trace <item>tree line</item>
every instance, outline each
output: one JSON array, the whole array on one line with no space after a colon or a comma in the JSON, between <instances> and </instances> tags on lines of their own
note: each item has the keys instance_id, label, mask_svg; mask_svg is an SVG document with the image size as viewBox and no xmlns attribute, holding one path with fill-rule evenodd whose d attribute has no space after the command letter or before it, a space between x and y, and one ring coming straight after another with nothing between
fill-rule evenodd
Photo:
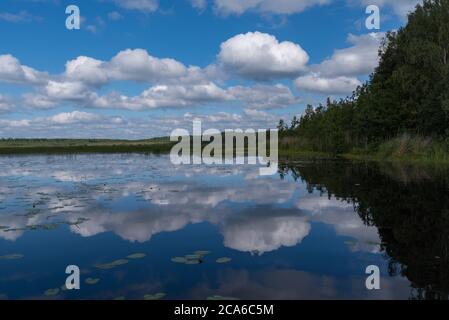
<instances>
[{"instance_id":1,"label":"tree line","mask_svg":"<svg viewBox=\"0 0 449 320\"><path fill-rule=\"evenodd\" d=\"M277 125L284 142L294 143L296 147L316 151L339 153L349 152L355 149L374 149L384 142L402 135L427 137L440 141L449 141L449 0L424 0L423 5L417 5L416 10L410 14L407 25L396 31L388 32L379 49L379 64L366 83L356 89L350 97L336 101L328 99L326 103L316 106L308 105L301 118L294 117L289 124L282 120Z\"/></svg>"}]
</instances>

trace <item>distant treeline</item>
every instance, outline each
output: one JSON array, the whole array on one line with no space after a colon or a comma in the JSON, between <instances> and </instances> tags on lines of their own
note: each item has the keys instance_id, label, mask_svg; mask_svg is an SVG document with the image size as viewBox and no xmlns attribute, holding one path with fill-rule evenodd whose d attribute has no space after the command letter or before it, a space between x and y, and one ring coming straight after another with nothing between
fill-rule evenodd
<instances>
[{"instance_id":1,"label":"distant treeline","mask_svg":"<svg viewBox=\"0 0 449 320\"><path fill-rule=\"evenodd\" d=\"M314 107L309 105L300 119L295 117L289 124L281 120L278 127L284 148L294 148L306 150L336 153L367 152L378 152L382 149L392 148L387 152L437 152L449 154L449 0L425 0L423 4L417 6L415 12L410 14L408 24L397 31L387 33L379 51L380 63L368 81L356 90L351 97L337 101L328 100L326 104Z\"/></svg>"}]
</instances>

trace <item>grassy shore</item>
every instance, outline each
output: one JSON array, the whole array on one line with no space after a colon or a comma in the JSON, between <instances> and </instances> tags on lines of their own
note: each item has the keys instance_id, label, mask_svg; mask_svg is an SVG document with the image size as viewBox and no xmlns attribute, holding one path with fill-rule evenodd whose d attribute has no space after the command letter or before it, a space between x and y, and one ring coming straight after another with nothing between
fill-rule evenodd
<instances>
[{"instance_id":1,"label":"grassy shore","mask_svg":"<svg viewBox=\"0 0 449 320\"><path fill-rule=\"evenodd\" d=\"M367 149L354 149L349 152L336 154L332 153L303 150L297 147L291 147L291 138L288 145L283 145L281 140L279 153L281 157L288 158L327 159L342 159L366 161L377 161L419 163L449 164L449 141L437 140L429 138L404 134L403 135Z\"/></svg>"},{"instance_id":2,"label":"grassy shore","mask_svg":"<svg viewBox=\"0 0 449 320\"><path fill-rule=\"evenodd\" d=\"M0 140L0 155L29 154L47 154L104 153L127 153L131 152L144 153L152 153L156 154L163 153L168 153L173 145L168 138L156 138L145 140L117 140L95 139L18 139Z\"/></svg>"},{"instance_id":3,"label":"grassy shore","mask_svg":"<svg viewBox=\"0 0 449 320\"><path fill-rule=\"evenodd\" d=\"M349 152L339 154L307 150L301 148L290 140L288 144L283 143L281 138L279 149L279 157L284 160L295 159L321 160L326 159L344 159L365 161L422 163L449 164L449 143L444 141L435 141L431 139L414 136L403 135L367 150L355 149ZM31 154L68 154L91 153L140 153L163 154L169 153L174 144L166 137L143 140L112 140L90 139L16 139L0 140L0 155Z\"/></svg>"}]
</instances>

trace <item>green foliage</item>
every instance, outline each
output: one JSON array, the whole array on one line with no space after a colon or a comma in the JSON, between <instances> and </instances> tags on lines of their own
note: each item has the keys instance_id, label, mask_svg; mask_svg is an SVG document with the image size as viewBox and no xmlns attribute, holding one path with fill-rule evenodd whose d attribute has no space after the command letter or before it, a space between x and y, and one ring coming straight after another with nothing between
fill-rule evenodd
<instances>
[{"instance_id":1,"label":"green foliage","mask_svg":"<svg viewBox=\"0 0 449 320\"><path fill-rule=\"evenodd\" d=\"M174 143L170 142L168 138L155 138L153 139L128 141L130 140L121 140L67 139L8 139L0 140L0 155L5 154L40 154L53 153L57 154L72 153L124 153L131 152L152 153L157 154L164 153L168 153L171 149Z\"/></svg>"},{"instance_id":2,"label":"green foliage","mask_svg":"<svg viewBox=\"0 0 449 320\"><path fill-rule=\"evenodd\" d=\"M442 140L436 140L431 138L418 136L412 136L404 133L403 135L387 141L379 145L377 152L377 155L383 158L403 158L403 157L419 159L424 158L430 160L447 162L449 159L449 142Z\"/></svg>"},{"instance_id":3,"label":"green foliage","mask_svg":"<svg viewBox=\"0 0 449 320\"><path fill-rule=\"evenodd\" d=\"M351 97L340 101L327 101L327 105L315 107L309 106L299 121L295 120L295 125L288 128L282 123L281 137L286 141L295 138L297 146L309 150L336 153L346 153L356 149L368 151L377 149L386 141L393 139L390 145L381 146L382 152L389 153L388 148L399 145L405 148L412 147L404 145L405 141L417 143L420 150L428 148L430 143L424 148L420 144L431 140L415 137L431 137L439 140L449 137L449 0L425 0L422 5L418 5L414 13L410 13L408 24L396 32L388 32L379 51L380 59L379 64L367 83L356 90ZM431 151L435 153L444 152L445 147Z\"/></svg>"},{"instance_id":4,"label":"green foliage","mask_svg":"<svg viewBox=\"0 0 449 320\"><path fill-rule=\"evenodd\" d=\"M377 227L381 243L379 248L388 260L389 271L391 275L402 275L411 282L410 299L449 299L449 199L446 195L449 187L449 168L445 166L417 166L394 162L379 162L373 163L363 162L323 161L308 165L304 163L298 164L281 164L280 169L281 178L290 173L294 178L307 183L308 192L316 191L327 197L347 203L351 203L357 213L366 225Z\"/></svg>"}]
</instances>

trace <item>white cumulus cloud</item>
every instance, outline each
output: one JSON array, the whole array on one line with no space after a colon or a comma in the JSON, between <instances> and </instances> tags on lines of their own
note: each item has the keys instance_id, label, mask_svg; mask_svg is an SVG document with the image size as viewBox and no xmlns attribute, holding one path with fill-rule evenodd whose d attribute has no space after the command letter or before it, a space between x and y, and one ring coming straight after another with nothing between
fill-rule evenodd
<instances>
[{"instance_id":1,"label":"white cumulus cloud","mask_svg":"<svg viewBox=\"0 0 449 320\"><path fill-rule=\"evenodd\" d=\"M27 66L21 64L19 60L15 57L9 54L0 55L0 82L4 82L26 84L35 84L42 83L47 77L47 73L40 72Z\"/></svg>"},{"instance_id":2,"label":"white cumulus cloud","mask_svg":"<svg viewBox=\"0 0 449 320\"><path fill-rule=\"evenodd\" d=\"M66 73L68 79L80 81L94 85L102 85L110 81L117 80L126 80L148 82L159 81L187 76L188 68L181 63L173 59L166 58L162 59L151 56L145 49L127 49L120 52L109 61L103 61L84 56L77 57L77 58L66 63Z\"/></svg>"},{"instance_id":3,"label":"white cumulus cloud","mask_svg":"<svg viewBox=\"0 0 449 320\"><path fill-rule=\"evenodd\" d=\"M202 10L206 8L207 6L207 0L189 0L192 6L197 9L200 10Z\"/></svg>"},{"instance_id":4,"label":"white cumulus cloud","mask_svg":"<svg viewBox=\"0 0 449 320\"><path fill-rule=\"evenodd\" d=\"M311 67L312 70L326 76L352 76L365 75L371 73L378 64L379 59L378 55L378 51L382 40L385 35L384 33L371 33L363 35L357 36L350 33L347 40L351 46L347 48L335 50L332 56L324 61L320 64Z\"/></svg>"},{"instance_id":5,"label":"white cumulus cloud","mask_svg":"<svg viewBox=\"0 0 449 320\"><path fill-rule=\"evenodd\" d=\"M243 102L248 109L271 109L287 107L295 104L299 102L299 98L293 95L290 89L286 86L281 84L275 85L256 85L252 87L238 86L232 87L228 90L235 99Z\"/></svg>"},{"instance_id":6,"label":"white cumulus cloud","mask_svg":"<svg viewBox=\"0 0 449 320\"><path fill-rule=\"evenodd\" d=\"M223 67L231 72L246 78L258 80L269 80L275 78L286 78L293 77L303 71L309 60L308 54L297 44L288 41L280 42L273 36L265 33L255 32L250 32L235 36L221 44L221 50L218 56L219 61Z\"/></svg>"},{"instance_id":7,"label":"white cumulus cloud","mask_svg":"<svg viewBox=\"0 0 449 320\"><path fill-rule=\"evenodd\" d=\"M224 243L226 247L245 252L250 252L260 254L277 250L282 247L292 247L298 245L310 233L311 227L306 218L298 216L283 216L275 217L270 216L264 217L262 216L257 219L252 219L244 217L240 219L232 220L223 227Z\"/></svg>"},{"instance_id":8,"label":"white cumulus cloud","mask_svg":"<svg viewBox=\"0 0 449 320\"><path fill-rule=\"evenodd\" d=\"M10 99L1 94L0 95L0 113L7 112L12 110L14 106Z\"/></svg>"},{"instance_id":9,"label":"white cumulus cloud","mask_svg":"<svg viewBox=\"0 0 449 320\"><path fill-rule=\"evenodd\" d=\"M92 106L102 108L123 108L133 110L150 109L166 107L183 107L202 104L210 102L217 102L231 100L232 96L228 94L225 90L212 83L205 84L185 85L156 85L144 91L138 96L130 97L116 93L111 93L104 96L96 97L91 103Z\"/></svg>"},{"instance_id":10,"label":"white cumulus cloud","mask_svg":"<svg viewBox=\"0 0 449 320\"><path fill-rule=\"evenodd\" d=\"M342 76L334 78L324 78L319 76L315 74L300 77L295 80L295 84L298 89L313 92L328 94L346 94L351 92L355 90L361 83L357 78L353 78L347 77Z\"/></svg>"},{"instance_id":11,"label":"white cumulus cloud","mask_svg":"<svg viewBox=\"0 0 449 320\"><path fill-rule=\"evenodd\" d=\"M301 76L295 80L296 87L300 90L326 94L349 94L353 92L355 88L362 83L357 77L362 76L366 76L373 72L379 61L378 53L381 42L385 34L383 33L370 33L358 36L349 33L347 40L351 46L347 48L335 50L331 57L328 58L319 64L313 65L308 68L309 72Z\"/></svg>"}]
</instances>

